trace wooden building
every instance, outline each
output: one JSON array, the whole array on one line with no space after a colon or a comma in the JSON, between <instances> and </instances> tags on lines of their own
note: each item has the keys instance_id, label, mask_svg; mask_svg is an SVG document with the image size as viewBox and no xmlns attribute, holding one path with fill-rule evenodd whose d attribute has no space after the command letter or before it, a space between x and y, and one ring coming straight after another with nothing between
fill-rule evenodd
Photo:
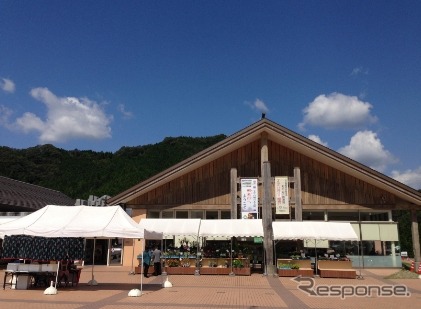
<instances>
[{"instance_id":1,"label":"wooden building","mask_svg":"<svg viewBox=\"0 0 421 309\"><path fill-rule=\"evenodd\" d=\"M203 151L109 199L108 205L120 204L132 209L132 217L138 221L143 218L202 218L207 219L240 218L240 193L239 180L243 178L259 178L259 215L263 220L265 228L270 230L267 223L273 220L314 220L360 222L378 222L377 229L383 230L385 234L390 233L387 224L395 224L392 219L392 210L405 210L411 212L414 254L416 261L420 262L420 246L416 213L421 207L421 193L389 177L302 136L264 117L262 119ZM288 176L290 180L289 191L291 211L289 215L276 215L274 211L274 195L273 176ZM378 240L392 240L392 248L398 240L394 235L390 239L385 236ZM131 257L126 255L124 263L130 265ZM136 252L141 252L141 242L136 244ZM370 234L369 228L361 231ZM125 246L131 246L131 242L126 242ZM270 247L270 244L265 242L265 246Z\"/></svg>"}]
</instances>

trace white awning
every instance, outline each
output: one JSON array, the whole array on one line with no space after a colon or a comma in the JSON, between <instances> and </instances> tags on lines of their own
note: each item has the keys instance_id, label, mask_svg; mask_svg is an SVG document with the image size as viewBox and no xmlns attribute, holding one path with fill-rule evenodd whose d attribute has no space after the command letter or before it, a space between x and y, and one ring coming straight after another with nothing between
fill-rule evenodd
<instances>
[{"instance_id":1,"label":"white awning","mask_svg":"<svg viewBox=\"0 0 421 309\"><path fill-rule=\"evenodd\" d=\"M334 222L304 221L277 221L272 223L274 240L290 240L305 239L328 240L358 240L358 238L350 223Z\"/></svg>"},{"instance_id":2,"label":"white awning","mask_svg":"<svg viewBox=\"0 0 421 309\"><path fill-rule=\"evenodd\" d=\"M263 227L261 219L222 219L218 220L202 220L200 225L199 236L206 237L216 236L235 237L263 237Z\"/></svg>"},{"instance_id":3,"label":"white awning","mask_svg":"<svg viewBox=\"0 0 421 309\"><path fill-rule=\"evenodd\" d=\"M153 219L145 218L140 220L139 225L140 228L150 231L161 233L164 237L169 236L198 236L199 227L201 223L201 219ZM148 237L148 234L144 237L147 239L158 239L156 238Z\"/></svg>"},{"instance_id":4,"label":"white awning","mask_svg":"<svg viewBox=\"0 0 421 309\"><path fill-rule=\"evenodd\" d=\"M26 216L0 225L0 237L4 237L4 235L26 235L46 237L78 237L129 238L144 238L146 232L119 206L98 207L86 206L65 206L47 205L41 209Z\"/></svg>"}]
</instances>

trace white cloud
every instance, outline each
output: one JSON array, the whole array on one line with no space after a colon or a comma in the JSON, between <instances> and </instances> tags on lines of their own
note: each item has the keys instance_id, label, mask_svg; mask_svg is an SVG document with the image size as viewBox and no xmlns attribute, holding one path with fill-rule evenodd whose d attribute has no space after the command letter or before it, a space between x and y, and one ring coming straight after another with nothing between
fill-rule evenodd
<instances>
[{"instance_id":1,"label":"white cloud","mask_svg":"<svg viewBox=\"0 0 421 309\"><path fill-rule=\"evenodd\" d=\"M326 147L328 147L328 143L323 141L322 141L320 137L316 135L309 135L308 138L313 141L322 145Z\"/></svg>"},{"instance_id":2,"label":"white cloud","mask_svg":"<svg viewBox=\"0 0 421 309\"><path fill-rule=\"evenodd\" d=\"M349 96L339 93L332 93L328 95L320 95L303 110L304 115L304 119L299 125L300 129L304 130L306 125L321 127L329 129L346 128L355 129L359 129L369 124L375 123L378 119L370 114L372 107L370 103L361 101L355 96Z\"/></svg>"},{"instance_id":3,"label":"white cloud","mask_svg":"<svg viewBox=\"0 0 421 309\"><path fill-rule=\"evenodd\" d=\"M125 105L123 104L119 104L117 108L118 108L119 112L123 115L124 118L129 119L133 117L133 113L125 110Z\"/></svg>"},{"instance_id":4,"label":"white cloud","mask_svg":"<svg viewBox=\"0 0 421 309\"><path fill-rule=\"evenodd\" d=\"M41 119L33 113L27 112L21 117L16 120L16 125L25 133L29 133L32 131L37 131L41 133L47 129L47 127Z\"/></svg>"},{"instance_id":5,"label":"white cloud","mask_svg":"<svg viewBox=\"0 0 421 309\"><path fill-rule=\"evenodd\" d=\"M9 93L13 93L15 90L15 85L13 81L9 79L5 78L2 78L2 81L0 81L0 88L4 91Z\"/></svg>"},{"instance_id":6,"label":"white cloud","mask_svg":"<svg viewBox=\"0 0 421 309\"><path fill-rule=\"evenodd\" d=\"M368 166L378 171L383 172L389 164L395 163L397 160L390 152L385 149L377 135L377 134L371 131L359 131L350 139L350 144L346 146L339 149L338 152L344 155Z\"/></svg>"},{"instance_id":7,"label":"white cloud","mask_svg":"<svg viewBox=\"0 0 421 309\"><path fill-rule=\"evenodd\" d=\"M262 100L258 99L256 99L253 103L247 102L246 103L254 110L256 110L261 113L265 114L269 112L269 110L266 105Z\"/></svg>"},{"instance_id":8,"label":"white cloud","mask_svg":"<svg viewBox=\"0 0 421 309\"><path fill-rule=\"evenodd\" d=\"M43 143L63 142L73 139L102 139L111 137L111 131L110 124L112 120L112 116L107 116L99 104L86 98L64 97L58 97L46 88L35 88L30 91L30 95L35 99L45 104L47 108L46 120L43 120L38 116L32 113L26 113L17 119L15 125L25 133L34 132L39 133L39 140Z\"/></svg>"},{"instance_id":9,"label":"white cloud","mask_svg":"<svg viewBox=\"0 0 421 309\"><path fill-rule=\"evenodd\" d=\"M364 75L368 75L369 71L369 70L364 68L361 66L353 68L352 72L350 74L351 76L355 76L363 74Z\"/></svg>"},{"instance_id":10,"label":"white cloud","mask_svg":"<svg viewBox=\"0 0 421 309\"><path fill-rule=\"evenodd\" d=\"M396 170L392 171L391 175L394 179L411 187L417 190L421 190L421 166L414 170L407 170L403 172L396 171Z\"/></svg>"},{"instance_id":11,"label":"white cloud","mask_svg":"<svg viewBox=\"0 0 421 309\"><path fill-rule=\"evenodd\" d=\"M0 125L1 125L5 127L10 129L11 128L10 126L9 119L12 114L13 114L12 110L7 107L3 105L0 105Z\"/></svg>"}]
</instances>

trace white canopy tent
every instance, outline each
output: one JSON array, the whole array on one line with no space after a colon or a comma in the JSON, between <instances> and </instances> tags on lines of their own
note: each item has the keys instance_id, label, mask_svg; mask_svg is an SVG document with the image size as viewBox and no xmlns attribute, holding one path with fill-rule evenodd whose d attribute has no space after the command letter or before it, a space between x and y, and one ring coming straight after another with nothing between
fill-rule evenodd
<instances>
[{"instance_id":1,"label":"white canopy tent","mask_svg":"<svg viewBox=\"0 0 421 309\"><path fill-rule=\"evenodd\" d=\"M152 219L146 218L140 220L139 225L140 228L143 229L161 234L165 237L168 236L198 236L199 228L201 224L201 219ZM153 235L146 235L145 238L148 239L162 239L160 238L154 238Z\"/></svg>"},{"instance_id":2,"label":"white canopy tent","mask_svg":"<svg viewBox=\"0 0 421 309\"><path fill-rule=\"evenodd\" d=\"M93 248L95 249L95 238L142 238L149 237L157 239L162 236L162 234L146 231L142 228L119 206L98 207L86 206L65 206L47 205L41 209L21 218L0 225L0 236L2 239L6 235L24 235L46 237L71 237L94 238L94 244ZM93 264L91 285L96 285L93 276Z\"/></svg>"},{"instance_id":3,"label":"white canopy tent","mask_svg":"<svg viewBox=\"0 0 421 309\"><path fill-rule=\"evenodd\" d=\"M251 219L247 220L243 219L222 219L220 220L201 220L199 232L199 236L204 237L218 236L235 237L263 237L263 227L261 219Z\"/></svg>"},{"instance_id":4,"label":"white canopy tent","mask_svg":"<svg viewBox=\"0 0 421 309\"><path fill-rule=\"evenodd\" d=\"M272 222L273 232L273 240L295 240L299 239L328 240L358 240L358 237L355 232L350 223L336 222L305 221L276 221Z\"/></svg>"},{"instance_id":5,"label":"white canopy tent","mask_svg":"<svg viewBox=\"0 0 421 309\"><path fill-rule=\"evenodd\" d=\"M314 240L315 251L317 246L317 241L326 240L336 240L340 241L347 240L358 240L358 237L355 232L350 223L338 222L312 221L276 221L272 222L273 232L273 240ZM317 254L315 254L315 260L317 265ZM317 274L317 266L315 265L316 276Z\"/></svg>"},{"instance_id":6,"label":"white canopy tent","mask_svg":"<svg viewBox=\"0 0 421 309\"><path fill-rule=\"evenodd\" d=\"M25 235L47 237L59 237L108 238L145 238L145 232L147 237L163 237L159 234L146 231L139 226L120 206L97 207L87 206L65 206L47 205L41 209L26 216L0 225L0 237L4 237L4 235Z\"/></svg>"},{"instance_id":7,"label":"white canopy tent","mask_svg":"<svg viewBox=\"0 0 421 309\"><path fill-rule=\"evenodd\" d=\"M231 254L232 252L232 237L263 237L264 233L263 230L262 219L251 219L247 220L243 219L222 219L220 220L202 220L200 225L199 236L204 237L220 236L231 237ZM233 270L233 264L231 259L231 271L230 276L234 275Z\"/></svg>"}]
</instances>

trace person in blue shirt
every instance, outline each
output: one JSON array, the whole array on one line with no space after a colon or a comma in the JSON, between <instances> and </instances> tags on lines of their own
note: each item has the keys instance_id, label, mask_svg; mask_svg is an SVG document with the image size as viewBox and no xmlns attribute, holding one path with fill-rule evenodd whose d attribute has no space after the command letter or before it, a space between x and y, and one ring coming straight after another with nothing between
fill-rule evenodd
<instances>
[{"instance_id":1,"label":"person in blue shirt","mask_svg":"<svg viewBox=\"0 0 421 309\"><path fill-rule=\"evenodd\" d=\"M150 277L148 275L149 267L151 260L151 253L149 248L145 248L145 250L143 252L143 273L146 278Z\"/></svg>"}]
</instances>

